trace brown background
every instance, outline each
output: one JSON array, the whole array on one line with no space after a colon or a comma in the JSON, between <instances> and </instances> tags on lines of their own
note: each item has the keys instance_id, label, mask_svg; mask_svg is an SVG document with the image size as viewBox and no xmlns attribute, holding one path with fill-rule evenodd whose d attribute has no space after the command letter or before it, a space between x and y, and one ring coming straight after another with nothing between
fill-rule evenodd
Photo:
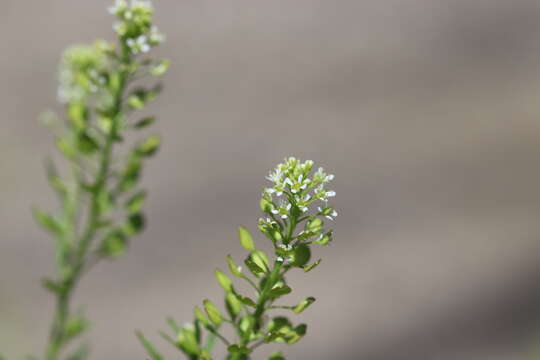
<instances>
[{"instance_id":1,"label":"brown background","mask_svg":"<svg viewBox=\"0 0 540 360\"><path fill-rule=\"evenodd\" d=\"M315 294L319 302L302 316L310 325L309 335L296 346L284 349L289 359L438 360L522 360L534 347L540 316L540 221L540 2L531 0L413 0L261 1L159 0L156 20L169 39L159 51L174 61L165 93L152 107L161 119L156 131L164 136L164 150L149 164L144 181L152 193L148 203L149 227L122 260L98 267L86 279L76 297L95 322L90 336L94 359L146 359L132 332L141 328L164 349L171 350L155 334L169 314L181 321L191 320L191 307L206 297L217 301L221 295L211 272L227 253L241 254L235 235L237 224L255 228L259 194L266 172L288 154L313 159L336 175L336 242L317 253L325 258L321 267L308 275L294 274L295 294L290 300ZM111 21L104 10L110 1L54 0L38 1L0 0L0 192L0 349L10 359L20 359L27 353L42 353L53 300L39 287L39 279L53 270L51 241L33 225L29 209L34 204L53 205L42 171L42 159L53 151L50 133L35 121L42 110L55 106L56 72L60 51L71 43L112 36Z\"/></svg>"}]
</instances>

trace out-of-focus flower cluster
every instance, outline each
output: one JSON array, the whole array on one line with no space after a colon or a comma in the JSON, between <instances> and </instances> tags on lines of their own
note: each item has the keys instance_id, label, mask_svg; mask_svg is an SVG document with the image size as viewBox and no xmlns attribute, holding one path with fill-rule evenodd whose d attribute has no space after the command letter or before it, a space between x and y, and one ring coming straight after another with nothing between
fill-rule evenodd
<instances>
[{"instance_id":1,"label":"out-of-focus flower cluster","mask_svg":"<svg viewBox=\"0 0 540 360\"><path fill-rule=\"evenodd\" d=\"M61 102L64 103L82 101L86 96L96 93L100 87L106 82L105 74L108 64L106 52L110 49L110 45L103 41L99 41L92 45L77 45L69 48L64 52L60 66L59 78L60 82L58 95Z\"/></svg>"},{"instance_id":2,"label":"out-of-focus flower cluster","mask_svg":"<svg viewBox=\"0 0 540 360\"><path fill-rule=\"evenodd\" d=\"M164 35L160 33L156 26L152 25L152 18L154 11L151 1L133 0L129 2L125 0L116 0L115 4L108 10L120 20L114 25L114 29L131 52L135 55L148 52L153 47L158 45L164 41Z\"/></svg>"},{"instance_id":3,"label":"out-of-focus flower cluster","mask_svg":"<svg viewBox=\"0 0 540 360\"><path fill-rule=\"evenodd\" d=\"M319 167L316 171L313 171L314 163L310 160L303 162L291 156L279 164L266 178L272 182L272 186L264 189L261 202L261 209L268 217L259 219L259 229L276 243L282 241L286 246L294 240L298 240L298 244L318 235L318 238L314 243L328 243L331 239L331 232L325 233L322 228L323 222L320 217L332 220L337 216L336 210L328 204L329 199L337 194L327 188L329 182L333 180L334 175L325 173L323 168ZM287 229L293 228L305 219L305 229L298 234L288 233ZM316 203L320 203L316 210L314 208Z\"/></svg>"}]
</instances>

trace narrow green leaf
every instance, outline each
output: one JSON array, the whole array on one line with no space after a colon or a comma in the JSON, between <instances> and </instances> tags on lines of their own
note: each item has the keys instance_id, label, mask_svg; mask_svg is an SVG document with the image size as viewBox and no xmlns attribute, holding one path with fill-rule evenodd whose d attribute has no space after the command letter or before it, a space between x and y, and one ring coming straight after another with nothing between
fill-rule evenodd
<instances>
[{"instance_id":1,"label":"narrow green leaf","mask_svg":"<svg viewBox=\"0 0 540 360\"><path fill-rule=\"evenodd\" d=\"M255 248L252 236L246 228L240 225L239 230L239 237L241 245L247 250L249 251L253 251L256 249Z\"/></svg>"},{"instance_id":2,"label":"narrow green leaf","mask_svg":"<svg viewBox=\"0 0 540 360\"><path fill-rule=\"evenodd\" d=\"M140 342L146 350L149 355L151 356L152 360L166 360L144 336L141 332L137 331L136 334Z\"/></svg>"}]
</instances>

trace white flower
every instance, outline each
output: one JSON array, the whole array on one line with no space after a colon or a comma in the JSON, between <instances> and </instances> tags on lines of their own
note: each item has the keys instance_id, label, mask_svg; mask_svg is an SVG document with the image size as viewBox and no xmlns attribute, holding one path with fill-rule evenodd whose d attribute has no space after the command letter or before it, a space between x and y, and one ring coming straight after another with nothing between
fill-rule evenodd
<instances>
[{"instance_id":1,"label":"white flower","mask_svg":"<svg viewBox=\"0 0 540 360\"><path fill-rule=\"evenodd\" d=\"M111 14L116 15L121 11L125 10L127 8L127 4L125 0L116 0L113 6L112 6L108 9Z\"/></svg>"},{"instance_id":2,"label":"white flower","mask_svg":"<svg viewBox=\"0 0 540 360\"><path fill-rule=\"evenodd\" d=\"M326 218L330 220L334 220L335 216L336 218L338 214L336 210L333 210L331 214L325 216Z\"/></svg>"},{"instance_id":3,"label":"white flower","mask_svg":"<svg viewBox=\"0 0 540 360\"><path fill-rule=\"evenodd\" d=\"M326 193L326 197L332 197L336 196L336 192L334 191L327 191Z\"/></svg>"}]
</instances>

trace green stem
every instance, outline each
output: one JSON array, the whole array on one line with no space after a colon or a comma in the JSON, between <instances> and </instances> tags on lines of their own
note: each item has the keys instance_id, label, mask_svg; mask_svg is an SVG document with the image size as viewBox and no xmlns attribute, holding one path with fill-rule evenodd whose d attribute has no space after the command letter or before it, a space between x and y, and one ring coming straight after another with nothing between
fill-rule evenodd
<instances>
[{"instance_id":1,"label":"green stem","mask_svg":"<svg viewBox=\"0 0 540 360\"><path fill-rule=\"evenodd\" d=\"M87 252L96 234L100 217L99 195L106 187L112 159L114 142L118 131L122 107L122 98L126 86L128 75L123 69L120 74L120 85L117 92L114 96L114 103L112 111L113 121L111 130L107 135L106 141L99 162L99 169L91 196L90 206L87 226L80 239L77 235L78 196L81 184L75 176L76 187L71 198L66 200L65 212L67 225L71 239L69 246L76 246L73 252L73 256L67 264L63 259L60 266L63 289L57 296L54 319L51 328L49 342L46 353L46 360L58 360L61 352L66 343L66 325L70 315L70 300L84 270ZM124 50L123 65L129 61L129 55Z\"/></svg>"}]
</instances>

